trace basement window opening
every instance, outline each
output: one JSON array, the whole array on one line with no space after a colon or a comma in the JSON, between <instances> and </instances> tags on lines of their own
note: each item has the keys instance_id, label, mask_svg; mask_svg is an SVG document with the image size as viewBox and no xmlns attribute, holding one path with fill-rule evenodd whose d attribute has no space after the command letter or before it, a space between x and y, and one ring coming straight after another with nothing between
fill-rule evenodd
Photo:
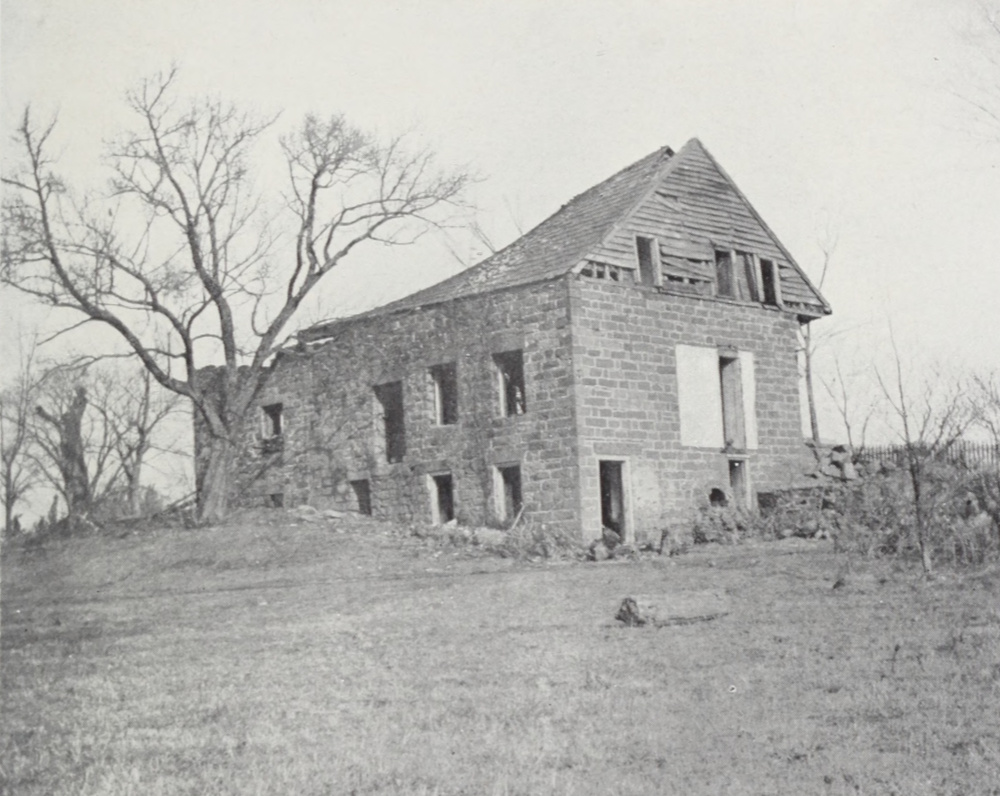
<instances>
[{"instance_id":1,"label":"basement window opening","mask_svg":"<svg viewBox=\"0 0 1000 796\"><path fill-rule=\"evenodd\" d=\"M520 466L516 465L497 467L499 489L497 495L498 519L505 522L513 521L522 509L523 505L522 496L522 483Z\"/></svg>"},{"instance_id":2,"label":"basement window opening","mask_svg":"<svg viewBox=\"0 0 1000 796\"><path fill-rule=\"evenodd\" d=\"M397 463L403 460L406 450L405 425L403 395L403 384L401 380L376 386L373 391L380 406L381 411L378 417L382 426L385 448L386 461L390 463Z\"/></svg>"},{"instance_id":3,"label":"basement window opening","mask_svg":"<svg viewBox=\"0 0 1000 796\"><path fill-rule=\"evenodd\" d=\"M526 408L523 354L522 350L518 350L494 354L494 361L498 376L498 386L500 397L500 404L501 416L507 417L525 414Z\"/></svg>"},{"instance_id":4,"label":"basement window opening","mask_svg":"<svg viewBox=\"0 0 1000 796\"><path fill-rule=\"evenodd\" d=\"M370 482L368 479L360 479L349 482L356 497L357 509L360 514L370 516L372 515L372 508Z\"/></svg>"},{"instance_id":5,"label":"basement window opening","mask_svg":"<svg viewBox=\"0 0 1000 796\"><path fill-rule=\"evenodd\" d=\"M430 481L432 496L432 523L436 525L448 523L455 519L454 506L454 485L451 473L431 475Z\"/></svg>"},{"instance_id":6,"label":"basement window opening","mask_svg":"<svg viewBox=\"0 0 1000 796\"><path fill-rule=\"evenodd\" d=\"M433 366L430 371L434 389L435 421L437 425L452 425L458 423L458 392L457 369L455 362Z\"/></svg>"},{"instance_id":7,"label":"basement window opening","mask_svg":"<svg viewBox=\"0 0 1000 796\"><path fill-rule=\"evenodd\" d=\"M268 505L272 508L284 508L284 494L279 492L268 495Z\"/></svg>"}]
</instances>

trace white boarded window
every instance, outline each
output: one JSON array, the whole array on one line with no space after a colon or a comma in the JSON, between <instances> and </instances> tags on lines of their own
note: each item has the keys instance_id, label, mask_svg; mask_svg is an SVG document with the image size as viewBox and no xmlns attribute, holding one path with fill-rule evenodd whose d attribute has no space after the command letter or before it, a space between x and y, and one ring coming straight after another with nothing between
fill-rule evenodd
<instances>
[{"instance_id":1,"label":"white boarded window","mask_svg":"<svg viewBox=\"0 0 1000 796\"><path fill-rule=\"evenodd\" d=\"M719 354L717 348L677 345L676 350L676 362L680 416L681 444L689 447L723 448L724 442L719 367Z\"/></svg>"},{"instance_id":2,"label":"white boarded window","mask_svg":"<svg viewBox=\"0 0 1000 796\"><path fill-rule=\"evenodd\" d=\"M676 358L681 444L685 446L722 449L726 447L727 425L731 440L731 445L740 449L758 449L758 435L755 406L756 392L753 353L748 351L735 352L735 356L723 354L715 347L677 345ZM727 383L726 378L738 380L738 384Z\"/></svg>"}]
</instances>

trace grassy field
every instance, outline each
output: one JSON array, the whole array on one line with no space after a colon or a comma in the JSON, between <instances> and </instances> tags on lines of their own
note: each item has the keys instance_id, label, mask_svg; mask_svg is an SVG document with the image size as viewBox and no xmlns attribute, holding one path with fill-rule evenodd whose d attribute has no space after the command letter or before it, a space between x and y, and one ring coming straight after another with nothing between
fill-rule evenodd
<instances>
[{"instance_id":1,"label":"grassy field","mask_svg":"<svg viewBox=\"0 0 1000 796\"><path fill-rule=\"evenodd\" d=\"M924 580L915 568L856 561L842 588L832 588L845 563L828 542L785 542L734 547L704 546L683 556L597 563L511 561L472 548L408 536L373 522L307 523L275 511L211 530L153 530L119 539L86 538L29 550L4 548L0 728L0 792L7 794L896 794L1000 794L1000 571L993 569ZM623 596L636 593L674 594L707 588L728 594L732 613L714 621L658 628L619 627L612 617Z\"/></svg>"}]
</instances>

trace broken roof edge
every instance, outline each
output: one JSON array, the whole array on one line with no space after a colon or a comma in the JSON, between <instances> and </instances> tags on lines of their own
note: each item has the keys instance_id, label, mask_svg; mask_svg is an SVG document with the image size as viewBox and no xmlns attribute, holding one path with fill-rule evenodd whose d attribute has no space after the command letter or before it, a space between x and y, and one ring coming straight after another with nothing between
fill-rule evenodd
<instances>
[{"instance_id":1,"label":"broken roof edge","mask_svg":"<svg viewBox=\"0 0 1000 796\"><path fill-rule=\"evenodd\" d=\"M790 252L784 245L731 177L699 139L693 137L682 150L695 143L703 152L720 174L727 182L745 204L756 220L771 238L777 247L787 259L789 264L793 267L820 302L819 306L823 313L816 318L832 314L832 308L820 291L812 282Z\"/></svg>"},{"instance_id":2,"label":"broken roof edge","mask_svg":"<svg viewBox=\"0 0 1000 796\"><path fill-rule=\"evenodd\" d=\"M401 305L397 307L391 306L401 299L352 315L323 322L299 331L295 335L296 340L304 344L311 345L321 344L328 338L333 338L335 331L354 323L377 318L384 318L418 311L458 301L468 300L533 286L546 282L554 282L572 274L569 267L565 272L541 276L535 279L510 285L500 286L477 292L428 300L426 303Z\"/></svg>"}]
</instances>

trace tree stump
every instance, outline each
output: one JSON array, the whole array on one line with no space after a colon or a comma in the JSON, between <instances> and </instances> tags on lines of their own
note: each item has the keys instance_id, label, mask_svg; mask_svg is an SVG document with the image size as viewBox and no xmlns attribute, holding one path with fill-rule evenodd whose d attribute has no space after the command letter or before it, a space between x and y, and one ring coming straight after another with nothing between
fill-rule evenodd
<instances>
[{"instance_id":1,"label":"tree stump","mask_svg":"<svg viewBox=\"0 0 1000 796\"><path fill-rule=\"evenodd\" d=\"M690 591L671 594L639 595L624 598L614 618L628 626L641 626L648 625L656 627L678 624L687 624L702 621L708 621L727 615L730 609L729 600L723 593L715 591Z\"/></svg>"}]
</instances>

